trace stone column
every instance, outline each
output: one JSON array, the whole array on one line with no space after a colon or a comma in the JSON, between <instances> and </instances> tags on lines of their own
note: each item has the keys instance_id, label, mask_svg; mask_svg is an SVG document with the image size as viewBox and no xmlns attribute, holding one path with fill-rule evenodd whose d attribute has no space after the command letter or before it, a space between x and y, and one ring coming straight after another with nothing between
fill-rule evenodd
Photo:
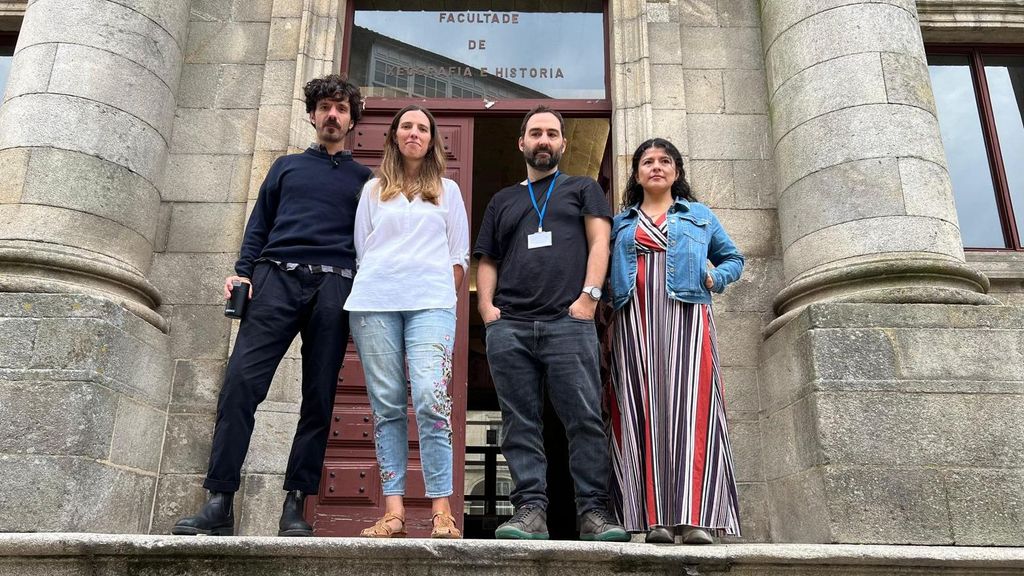
<instances>
[{"instance_id":1,"label":"stone column","mask_svg":"<svg viewBox=\"0 0 1024 576\"><path fill-rule=\"evenodd\" d=\"M172 377L166 321L156 311L161 297L146 277L151 263L160 205L160 186L167 156L189 10L189 0L34 0L28 4L0 114L0 343L0 520L0 531L146 532L150 526Z\"/></svg>"},{"instance_id":2,"label":"stone column","mask_svg":"<svg viewBox=\"0 0 1024 576\"><path fill-rule=\"evenodd\" d=\"M765 0L761 2L785 284L773 302L778 315L759 351L760 421L772 540L782 542L952 545L1019 545L1024 536L1020 521L1024 430L1019 423L1024 404L1020 383L1024 376L1022 307L963 305L990 303L987 278L965 264L914 1L910 0Z\"/></svg>"},{"instance_id":3,"label":"stone column","mask_svg":"<svg viewBox=\"0 0 1024 576\"><path fill-rule=\"evenodd\" d=\"M159 304L159 294L147 280L160 204L158 185L166 160L188 16L189 1L37 0L26 10L0 119L0 292L88 293L115 301L158 327L165 328L164 320L153 311Z\"/></svg>"},{"instance_id":4,"label":"stone column","mask_svg":"<svg viewBox=\"0 0 1024 576\"><path fill-rule=\"evenodd\" d=\"M965 263L914 0L798 2L762 0L762 30L768 81L786 287L776 296L775 309L780 318L768 328L770 333L809 303L828 300L886 302L940 302L987 303L988 280Z\"/></svg>"}]
</instances>

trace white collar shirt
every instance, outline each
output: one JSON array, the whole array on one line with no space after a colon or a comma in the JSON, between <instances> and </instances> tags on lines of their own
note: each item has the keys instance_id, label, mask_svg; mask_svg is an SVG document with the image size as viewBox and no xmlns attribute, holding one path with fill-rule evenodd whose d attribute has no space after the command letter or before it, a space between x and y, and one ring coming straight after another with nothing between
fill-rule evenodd
<instances>
[{"instance_id":1,"label":"white collar shirt","mask_svg":"<svg viewBox=\"0 0 1024 576\"><path fill-rule=\"evenodd\" d=\"M469 230L465 206L459 186L450 179L442 178L443 192L437 205L423 201L419 195L410 200L401 194L386 202L381 202L377 188L378 178L373 178L366 183L362 190L355 219L354 238L358 268L345 309L351 311L405 311L455 307L456 301L453 268L457 264L467 271L469 252Z\"/></svg>"}]
</instances>

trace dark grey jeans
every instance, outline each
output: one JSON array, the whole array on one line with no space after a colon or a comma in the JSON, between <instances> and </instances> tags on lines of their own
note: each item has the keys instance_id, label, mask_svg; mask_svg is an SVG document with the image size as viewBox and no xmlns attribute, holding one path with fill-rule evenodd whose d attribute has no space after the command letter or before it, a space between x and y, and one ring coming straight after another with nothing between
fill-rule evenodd
<instances>
[{"instance_id":1,"label":"dark grey jeans","mask_svg":"<svg viewBox=\"0 0 1024 576\"><path fill-rule=\"evenodd\" d=\"M509 467L514 486L509 499L515 507L528 504L547 508L546 479L547 462L542 439L542 418L545 388L568 437L570 470L575 483L577 512L581 514L592 509L606 509L610 466L608 442L601 415L601 387L599 369L599 344L594 322L574 319L567 316L553 321L525 321L500 319L487 325L485 333L487 356L502 414L501 449Z\"/></svg>"}]
</instances>

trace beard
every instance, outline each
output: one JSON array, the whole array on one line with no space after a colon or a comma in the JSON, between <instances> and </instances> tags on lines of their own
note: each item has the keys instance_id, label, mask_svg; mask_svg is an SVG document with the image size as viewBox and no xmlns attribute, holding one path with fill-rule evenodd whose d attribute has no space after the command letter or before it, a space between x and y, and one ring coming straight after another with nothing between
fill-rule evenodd
<instances>
[{"instance_id":1,"label":"beard","mask_svg":"<svg viewBox=\"0 0 1024 576\"><path fill-rule=\"evenodd\" d=\"M316 132L319 140L325 143L334 143L342 141L346 135L346 131L338 124L332 122L330 123L326 123L317 128ZM329 131L328 128L334 128L334 131Z\"/></svg>"},{"instance_id":2,"label":"beard","mask_svg":"<svg viewBox=\"0 0 1024 576\"><path fill-rule=\"evenodd\" d=\"M525 159L528 165L540 171L547 171L556 167L559 163L562 156L561 151L557 151L546 148L528 149L524 152ZM538 159L537 155L541 153L545 153L549 154L546 158Z\"/></svg>"}]
</instances>

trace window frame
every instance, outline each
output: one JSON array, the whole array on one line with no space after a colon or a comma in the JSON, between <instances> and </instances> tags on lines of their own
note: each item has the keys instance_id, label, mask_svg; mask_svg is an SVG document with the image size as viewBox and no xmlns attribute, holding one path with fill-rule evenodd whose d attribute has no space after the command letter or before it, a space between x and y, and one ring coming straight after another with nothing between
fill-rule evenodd
<instances>
[{"instance_id":1,"label":"window frame","mask_svg":"<svg viewBox=\"0 0 1024 576\"><path fill-rule=\"evenodd\" d=\"M1024 44L969 44L925 43L925 51L927 55L958 55L967 57L979 114L983 136L995 193L998 214L1006 247L972 247L964 246L964 251L981 252L1017 252L1024 251L1022 243L1021 232L1024 222L1017 222L1013 209L1013 203L1008 183L986 76L984 69L984 55L1018 55L1024 57Z\"/></svg>"}]
</instances>

